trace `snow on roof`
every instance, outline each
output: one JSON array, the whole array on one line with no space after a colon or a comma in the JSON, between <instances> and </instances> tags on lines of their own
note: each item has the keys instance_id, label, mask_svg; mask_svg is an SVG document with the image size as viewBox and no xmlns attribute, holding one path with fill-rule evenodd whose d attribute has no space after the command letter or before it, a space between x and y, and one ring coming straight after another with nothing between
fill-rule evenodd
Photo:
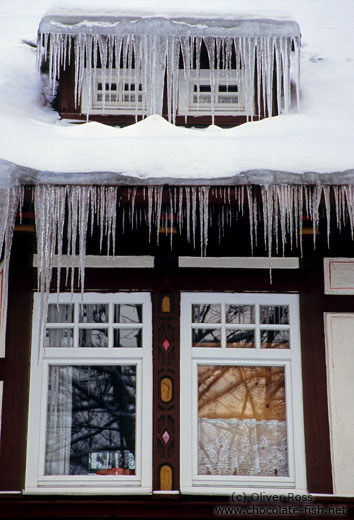
<instances>
[{"instance_id":1,"label":"snow on roof","mask_svg":"<svg viewBox=\"0 0 354 520\"><path fill-rule=\"evenodd\" d=\"M123 6L116 3L104 2L97 7L97 3L93 4L82 5L64 4L54 6L45 13L39 25L39 33L58 33L71 34L80 33L101 34L130 33L139 34L158 29L161 34L172 33L176 35L225 35L226 30L228 36L300 36L300 29L298 24L290 13L282 11L245 11L237 9L228 1L228 9L215 9L215 3L212 9L208 3L202 8L195 9L191 3L185 5L183 10L159 3L157 8L137 2L132 2L127 6ZM148 18L149 24L145 24Z\"/></svg>"},{"instance_id":2,"label":"snow on roof","mask_svg":"<svg viewBox=\"0 0 354 520\"><path fill-rule=\"evenodd\" d=\"M273 10L291 11L300 25L302 36L301 65L301 105L299 114L292 113L257 122L250 122L232 129L222 129L212 126L203 130L174 127L160 117L154 115L141 122L125 128L110 127L97 123L74 125L60 119L56 112L44 104L42 80L35 64L35 49L23 41L35 42L39 23L50 5L51 0L37 0L29 5L27 0L3 0L0 5L0 181L2 185L14 182L142 183L183 182L199 183L206 182L221 183L254 182L262 185L271 182L307 183L330 182L354 183L354 97L351 92L354 81L354 34L352 27L354 4L351 0L268 0L266 9L263 0L187 0L181 0L171 9L166 8L166 0L133 0L129 3L116 1L112 5L125 16L190 17L192 8L195 16L211 19L216 13L222 21L235 19L234 4L239 11L245 8L249 21L253 16L280 22L284 15L274 16ZM68 11L68 3L61 2L57 14L66 9L67 16L79 15L79 9L88 14L96 1L78 0L76 10ZM108 2L98 8L102 16L112 16Z\"/></svg>"}]
</instances>

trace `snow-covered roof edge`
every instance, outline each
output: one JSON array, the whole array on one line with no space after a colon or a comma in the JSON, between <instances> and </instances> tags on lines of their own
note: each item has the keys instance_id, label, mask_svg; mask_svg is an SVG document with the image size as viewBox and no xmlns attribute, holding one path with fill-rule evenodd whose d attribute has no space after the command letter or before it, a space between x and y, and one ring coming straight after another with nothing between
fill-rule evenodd
<instances>
[{"instance_id":1,"label":"snow-covered roof edge","mask_svg":"<svg viewBox=\"0 0 354 520\"><path fill-rule=\"evenodd\" d=\"M177 36L254 36L274 36L300 37L300 26L290 15L283 14L269 17L262 13L258 16L253 13L240 12L235 14L233 18L212 18L188 16L181 16L170 18L156 15L147 17L139 16L98 15L52 14L46 14L42 19L39 25L39 34L124 34L144 34L156 30L163 34L173 34Z\"/></svg>"},{"instance_id":2,"label":"snow-covered roof edge","mask_svg":"<svg viewBox=\"0 0 354 520\"><path fill-rule=\"evenodd\" d=\"M96 172L66 172L42 171L18 165L12 162L0 159L0 186L31 185L47 184L52 185L97 185L132 186L160 186L164 185L175 186L191 185L196 186L208 185L213 186L256 185L262 186L273 185L321 185L326 186L354 185L354 169L338 172L325 173L307 172L301 173L264 169L248 170L232 176L226 177L199 178L165 177L151 177L133 176L128 174L104 171Z\"/></svg>"}]
</instances>

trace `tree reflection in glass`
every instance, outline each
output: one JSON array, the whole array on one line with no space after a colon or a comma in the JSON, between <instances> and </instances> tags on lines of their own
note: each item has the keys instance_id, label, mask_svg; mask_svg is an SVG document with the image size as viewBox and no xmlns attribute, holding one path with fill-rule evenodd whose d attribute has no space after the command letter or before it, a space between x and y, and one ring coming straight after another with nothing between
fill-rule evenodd
<instances>
[{"instance_id":1,"label":"tree reflection in glass","mask_svg":"<svg viewBox=\"0 0 354 520\"><path fill-rule=\"evenodd\" d=\"M49 371L45 475L83 475L96 474L103 470L108 471L113 468L124 468L126 474L135 474L135 435L136 413L136 367L131 365L119 366L50 366Z\"/></svg>"},{"instance_id":2,"label":"tree reflection in glass","mask_svg":"<svg viewBox=\"0 0 354 520\"><path fill-rule=\"evenodd\" d=\"M264 476L288 476L286 416L285 389L285 377L284 366L206 366L200 365L198 369L198 474Z\"/></svg>"}]
</instances>

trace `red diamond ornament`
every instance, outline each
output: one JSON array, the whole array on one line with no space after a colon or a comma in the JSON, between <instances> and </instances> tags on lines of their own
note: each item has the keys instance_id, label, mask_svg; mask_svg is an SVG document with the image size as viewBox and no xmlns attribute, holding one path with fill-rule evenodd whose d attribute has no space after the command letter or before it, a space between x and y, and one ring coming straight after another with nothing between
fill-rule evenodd
<instances>
[{"instance_id":1,"label":"red diamond ornament","mask_svg":"<svg viewBox=\"0 0 354 520\"><path fill-rule=\"evenodd\" d=\"M167 445L167 443L168 443L170 439L170 435L166 429L162 435L162 438L165 444Z\"/></svg>"},{"instance_id":2,"label":"red diamond ornament","mask_svg":"<svg viewBox=\"0 0 354 520\"><path fill-rule=\"evenodd\" d=\"M165 351L166 353L168 349L169 349L170 345L170 343L166 337L162 343L162 346Z\"/></svg>"}]
</instances>

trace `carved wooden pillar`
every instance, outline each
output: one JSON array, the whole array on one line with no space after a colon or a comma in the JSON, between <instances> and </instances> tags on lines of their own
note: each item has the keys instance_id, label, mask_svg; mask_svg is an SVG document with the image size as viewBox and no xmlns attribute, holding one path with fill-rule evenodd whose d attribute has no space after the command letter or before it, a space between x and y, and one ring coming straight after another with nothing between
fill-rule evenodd
<instances>
[{"instance_id":1,"label":"carved wooden pillar","mask_svg":"<svg viewBox=\"0 0 354 520\"><path fill-rule=\"evenodd\" d=\"M153 461L153 490L179 490L179 357L179 336L180 302L179 293L169 293L155 292L153 296L153 368L154 392Z\"/></svg>"}]
</instances>

